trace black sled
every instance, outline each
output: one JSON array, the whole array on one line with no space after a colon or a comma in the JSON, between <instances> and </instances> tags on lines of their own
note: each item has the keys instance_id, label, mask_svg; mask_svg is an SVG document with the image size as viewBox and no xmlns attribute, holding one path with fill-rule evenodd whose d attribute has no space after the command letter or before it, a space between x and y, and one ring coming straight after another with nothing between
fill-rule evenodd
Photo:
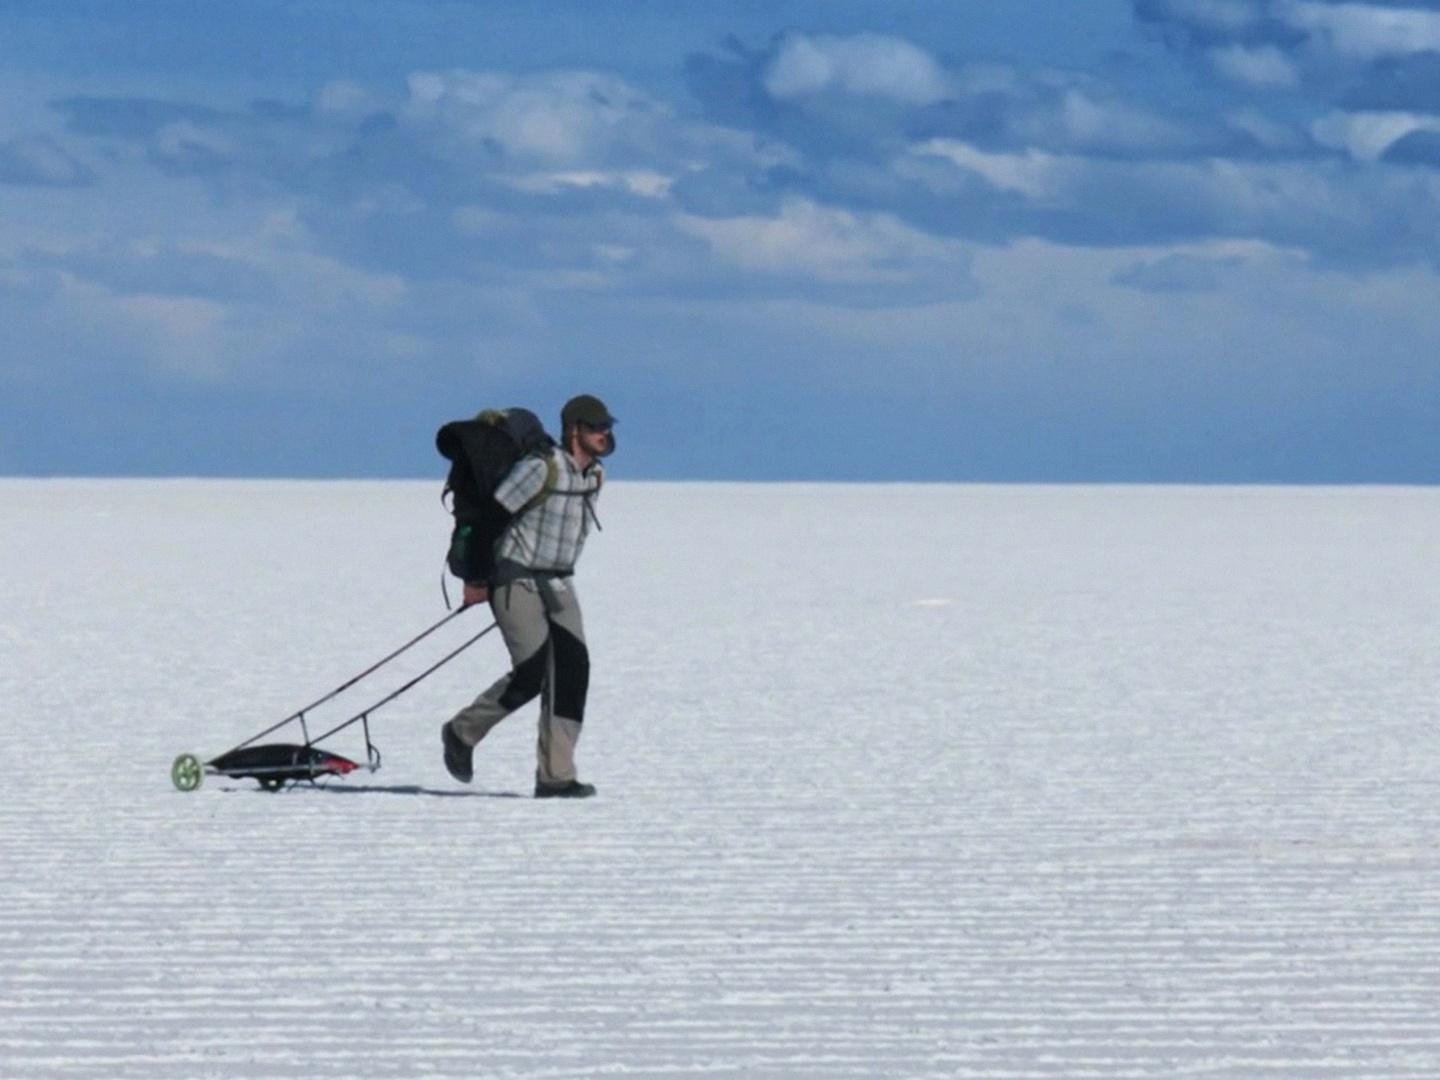
<instances>
[{"instance_id":1,"label":"black sled","mask_svg":"<svg viewBox=\"0 0 1440 1080\"><path fill-rule=\"evenodd\" d=\"M233 778L253 778L266 790L277 790L286 784L305 780L312 781L323 776L343 776L362 767L359 763L311 745L281 744L266 744L245 747L222 754L208 763L208 771ZM367 752L374 754L369 765L372 771L379 768L378 751L367 740Z\"/></svg>"},{"instance_id":2,"label":"black sled","mask_svg":"<svg viewBox=\"0 0 1440 1080\"><path fill-rule=\"evenodd\" d=\"M220 755L204 762L195 754L183 753L172 762L171 779L176 789L189 792L200 786L206 774L238 779L255 779L266 791L278 791L290 784L330 777L342 777L363 767L375 772L381 765L381 755L370 736L369 715L403 694L497 627L494 622L462 643L422 673L367 708L312 738L306 714L342 693L440 628L469 608L460 607L394 651L327 694ZM356 724L362 725L365 745L365 763L317 747L318 743ZM262 739L293 723L298 724L303 743L258 743Z\"/></svg>"}]
</instances>

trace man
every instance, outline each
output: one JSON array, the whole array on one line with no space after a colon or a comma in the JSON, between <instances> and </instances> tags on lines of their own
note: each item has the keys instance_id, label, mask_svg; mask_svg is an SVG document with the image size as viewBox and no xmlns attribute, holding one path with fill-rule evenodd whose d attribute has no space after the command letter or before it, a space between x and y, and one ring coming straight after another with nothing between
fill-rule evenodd
<instances>
[{"instance_id":1,"label":"man","mask_svg":"<svg viewBox=\"0 0 1440 1080\"><path fill-rule=\"evenodd\" d=\"M537 696L541 697L535 797L585 798L595 794L595 786L578 781L573 755L582 729L589 677L589 661L580 608L571 577L595 516L593 506L604 480L600 460L614 451L613 418L599 398L584 394L567 401L561 413L562 442L545 456L529 456L518 462L496 488L494 499L515 516L496 545L495 571L489 581L465 583L464 603L489 602L507 646L514 668L441 727L446 769L458 780L467 784L473 778L473 749L498 722Z\"/></svg>"}]
</instances>

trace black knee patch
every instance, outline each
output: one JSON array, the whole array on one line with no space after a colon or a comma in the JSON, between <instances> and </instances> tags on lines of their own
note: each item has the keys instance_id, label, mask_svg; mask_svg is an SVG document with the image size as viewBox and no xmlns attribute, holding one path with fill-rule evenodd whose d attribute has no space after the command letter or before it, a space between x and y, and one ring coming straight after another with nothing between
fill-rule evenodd
<instances>
[{"instance_id":1,"label":"black knee patch","mask_svg":"<svg viewBox=\"0 0 1440 1080\"><path fill-rule=\"evenodd\" d=\"M499 704L508 711L513 711L523 706L538 696L542 687L546 670L547 656L547 648L543 646L531 656L515 667L511 674L509 683L499 700Z\"/></svg>"},{"instance_id":2,"label":"black knee patch","mask_svg":"<svg viewBox=\"0 0 1440 1080\"><path fill-rule=\"evenodd\" d=\"M555 660L555 680L553 708L554 715L583 723L590 668L588 649L584 642L560 626L552 624L551 639Z\"/></svg>"}]
</instances>

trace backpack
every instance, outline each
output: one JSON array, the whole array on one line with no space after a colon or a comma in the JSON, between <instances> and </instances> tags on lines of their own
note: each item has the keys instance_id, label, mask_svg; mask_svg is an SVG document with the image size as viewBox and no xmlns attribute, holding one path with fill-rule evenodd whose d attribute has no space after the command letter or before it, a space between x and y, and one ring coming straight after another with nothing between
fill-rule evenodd
<instances>
[{"instance_id":1,"label":"backpack","mask_svg":"<svg viewBox=\"0 0 1440 1080\"><path fill-rule=\"evenodd\" d=\"M534 413L522 408L483 411L475 419L449 422L437 430L436 448L451 464L441 499L450 494L454 524L446 563L451 573L466 582L487 582L494 573L494 548L509 522L545 496L554 484L553 462L541 493L513 515L493 498L496 487L522 458L533 455L548 455L556 445Z\"/></svg>"}]
</instances>

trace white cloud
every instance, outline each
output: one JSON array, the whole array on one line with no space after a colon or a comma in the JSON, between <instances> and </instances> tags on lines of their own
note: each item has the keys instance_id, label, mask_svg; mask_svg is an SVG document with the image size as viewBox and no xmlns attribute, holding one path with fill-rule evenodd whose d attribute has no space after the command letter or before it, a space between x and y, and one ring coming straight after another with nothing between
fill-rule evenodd
<instances>
[{"instance_id":1,"label":"white cloud","mask_svg":"<svg viewBox=\"0 0 1440 1080\"><path fill-rule=\"evenodd\" d=\"M1236 34L1243 32L1253 26L1259 19L1259 13L1253 0L1164 0L1163 7L1168 17L1181 19L1186 22L1213 32Z\"/></svg>"},{"instance_id":2,"label":"white cloud","mask_svg":"<svg viewBox=\"0 0 1440 1080\"><path fill-rule=\"evenodd\" d=\"M474 153L497 147L510 157L525 161L564 165L599 160L617 149L646 150L653 146L659 124L669 111L616 76L592 72L563 72L532 76L513 76L481 72L453 71L444 73L416 73L409 77L409 100L403 113L409 124L431 132L458 151Z\"/></svg>"},{"instance_id":3,"label":"white cloud","mask_svg":"<svg viewBox=\"0 0 1440 1080\"><path fill-rule=\"evenodd\" d=\"M1031 149L1017 153L995 153L982 151L960 140L936 138L914 147L911 153L941 157L964 169L976 173L998 190L1014 192L1033 198L1042 198L1052 190L1060 172L1062 159L1054 155Z\"/></svg>"},{"instance_id":4,"label":"white cloud","mask_svg":"<svg viewBox=\"0 0 1440 1080\"><path fill-rule=\"evenodd\" d=\"M902 39L876 34L861 34L850 37L792 35L783 45L764 76L764 85L771 95L780 99L794 99L834 90L859 96L886 98L908 105L927 105L945 99L953 90L941 66L925 51Z\"/></svg>"},{"instance_id":5,"label":"white cloud","mask_svg":"<svg viewBox=\"0 0 1440 1080\"><path fill-rule=\"evenodd\" d=\"M1116 102L1101 101L1075 88L1064 94L1061 111L1062 128L1069 139L1080 146L1108 149L1143 150L1182 145L1191 140L1182 128L1154 114Z\"/></svg>"},{"instance_id":6,"label":"white cloud","mask_svg":"<svg viewBox=\"0 0 1440 1080\"><path fill-rule=\"evenodd\" d=\"M1270 150L1286 153L1299 151L1307 140L1301 131L1287 123L1283 123L1254 109L1243 109L1230 114L1226 119L1233 128L1247 134L1261 146Z\"/></svg>"},{"instance_id":7,"label":"white cloud","mask_svg":"<svg viewBox=\"0 0 1440 1080\"><path fill-rule=\"evenodd\" d=\"M683 231L703 239L718 257L745 270L806 277L822 282L890 282L904 280L937 261L952 260L962 266L967 257L962 245L942 241L917 231L886 214L858 214L793 197L784 203L776 217L746 216L718 219L682 216L676 222Z\"/></svg>"},{"instance_id":8,"label":"white cloud","mask_svg":"<svg viewBox=\"0 0 1440 1080\"><path fill-rule=\"evenodd\" d=\"M1440 12L1413 7L1385 7L1361 2L1323 3L1312 0L1289 0L1278 7L1283 18L1293 26L1323 37L1337 53L1363 60L1440 50Z\"/></svg>"},{"instance_id":9,"label":"white cloud","mask_svg":"<svg viewBox=\"0 0 1440 1080\"><path fill-rule=\"evenodd\" d=\"M542 194L556 194L569 189L603 188L621 191L641 197L658 199L667 195L674 182L673 178L654 171L640 170L598 171L600 170L528 173L510 178L506 183L518 190Z\"/></svg>"},{"instance_id":10,"label":"white cloud","mask_svg":"<svg viewBox=\"0 0 1440 1080\"><path fill-rule=\"evenodd\" d=\"M1351 113L1334 111L1314 122L1312 132L1317 140L1324 145L1347 151L1354 159L1368 162L1377 160L1396 141L1416 131L1440 132L1440 117L1406 112L1369 112Z\"/></svg>"},{"instance_id":11,"label":"white cloud","mask_svg":"<svg viewBox=\"0 0 1440 1080\"><path fill-rule=\"evenodd\" d=\"M1237 44L1211 51L1211 61L1218 73L1230 80L1260 87L1290 87L1299 83L1299 68L1275 46L1248 48Z\"/></svg>"},{"instance_id":12,"label":"white cloud","mask_svg":"<svg viewBox=\"0 0 1440 1080\"><path fill-rule=\"evenodd\" d=\"M165 125L156 132L152 145L153 152L161 159L177 165L190 165L198 163L223 161L234 157L239 151L238 144L234 140L211 128L204 127L188 121L179 121Z\"/></svg>"}]
</instances>

